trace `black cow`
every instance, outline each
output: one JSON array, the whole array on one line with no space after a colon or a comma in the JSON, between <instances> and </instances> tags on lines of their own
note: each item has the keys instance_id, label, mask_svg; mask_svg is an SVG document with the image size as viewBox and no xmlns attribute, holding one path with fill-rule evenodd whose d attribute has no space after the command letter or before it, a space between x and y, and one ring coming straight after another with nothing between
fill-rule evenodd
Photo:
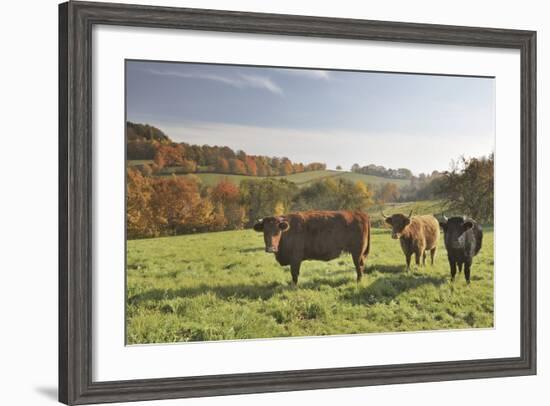
<instances>
[{"instance_id":1,"label":"black cow","mask_svg":"<svg viewBox=\"0 0 550 406\"><path fill-rule=\"evenodd\" d=\"M449 262L451 274L451 279L454 281L457 269L461 272L464 265L464 275L468 285L470 282L470 273L473 257L478 254L482 246L483 235L481 226L471 219L464 217L456 217L448 218L444 216L440 224L444 232L444 240Z\"/></svg>"}]
</instances>

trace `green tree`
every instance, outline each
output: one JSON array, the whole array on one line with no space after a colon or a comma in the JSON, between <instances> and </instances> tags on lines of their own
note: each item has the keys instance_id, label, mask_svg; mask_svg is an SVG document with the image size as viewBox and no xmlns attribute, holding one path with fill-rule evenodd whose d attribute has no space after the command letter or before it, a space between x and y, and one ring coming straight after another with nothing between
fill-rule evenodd
<instances>
[{"instance_id":1,"label":"green tree","mask_svg":"<svg viewBox=\"0 0 550 406\"><path fill-rule=\"evenodd\" d=\"M444 173L439 184L438 195L447 201L450 211L457 215L467 215L480 222L492 222L494 218L494 155L490 153L489 157L473 158L467 159L463 157L460 158L452 170Z\"/></svg>"},{"instance_id":2,"label":"green tree","mask_svg":"<svg viewBox=\"0 0 550 406\"><path fill-rule=\"evenodd\" d=\"M345 179L338 179L329 178L317 181L301 189L294 199L292 209L295 210L365 210L373 204L372 197L372 193L364 183L360 181L354 183Z\"/></svg>"},{"instance_id":3,"label":"green tree","mask_svg":"<svg viewBox=\"0 0 550 406\"><path fill-rule=\"evenodd\" d=\"M253 222L260 218L288 212L290 209L293 197L297 193L298 188L295 184L284 179L264 178L260 180L255 179L245 180L240 183L241 202L245 209L248 219L248 224L253 224Z\"/></svg>"}]
</instances>

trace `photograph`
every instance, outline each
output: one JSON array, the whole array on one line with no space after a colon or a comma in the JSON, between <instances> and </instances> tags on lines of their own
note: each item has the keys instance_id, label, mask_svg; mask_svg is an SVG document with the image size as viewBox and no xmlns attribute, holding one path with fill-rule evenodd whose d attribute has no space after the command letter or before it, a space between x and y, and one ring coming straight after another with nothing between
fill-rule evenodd
<instances>
[{"instance_id":1,"label":"photograph","mask_svg":"<svg viewBox=\"0 0 550 406\"><path fill-rule=\"evenodd\" d=\"M494 239L495 77L290 67L262 66L127 59L125 63L125 168L126 268L125 339L127 345L373 334L494 328Z\"/></svg>"}]
</instances>

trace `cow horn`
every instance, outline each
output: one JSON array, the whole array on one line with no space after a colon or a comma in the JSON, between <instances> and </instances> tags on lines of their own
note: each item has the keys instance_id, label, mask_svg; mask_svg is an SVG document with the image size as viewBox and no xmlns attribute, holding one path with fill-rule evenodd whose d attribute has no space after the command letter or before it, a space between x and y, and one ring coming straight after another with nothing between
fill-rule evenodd
<instances>
[{"instance_id":1,"label":"cow horn","mask_svg":"<svg viewBox=\"0 0 550 406\"><path fill-rule=\"evenodd\" d=\"M410 212L409 216L407 217L410 219L413 213L413 209L414 210L413 208Z\"/></svg>"},{"instance_id":2,"label":"cow horn","mask_svg":"<svg viewBox=\"0 0 550 406\"><path fill-rule=\"evenodd\" d=\"M448 222L448 218L444 215L446 214L443 214L443 218L444 222Z\"/></svg>"},{"instance_id":3,"label":"cow horn","mask_svg":"<svg viewBox=\"0 0 550 406\"><path fill-rule=\"evenodd\" d=\"M385 215L381 209L381 213L384 219L388 218L389 217Z\"/></svg>"}]
</instances>

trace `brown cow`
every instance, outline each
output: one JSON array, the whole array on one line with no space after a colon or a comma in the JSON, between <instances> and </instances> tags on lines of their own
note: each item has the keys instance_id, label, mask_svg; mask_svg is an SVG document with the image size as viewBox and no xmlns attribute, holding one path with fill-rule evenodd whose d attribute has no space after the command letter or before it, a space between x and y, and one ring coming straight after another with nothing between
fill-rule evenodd
<instances>
[{"instance_id":1,"label":"brown cow","mask_svg":"<svg viewBox=\"0 0 550 406\"><path fill-rule=\"evenodd\" d=\"M422 255L422 265L425 266L426 256L426 251L430 251L432 265L434 264L439 236L439 221L433 215L412 216L412 210L408 217L403 214L395 214L391 216L386 216L382 213L387 223L392 226L392 238L400 240L401 247L406 258L407 271L410 271L410 259L414 252L416 265L420 266L420 258Z\"/></svg>"},{"instance_id":2,"label":"brown cow","mask_svg":"<svg viewBox=\"0 0 550 406\"><path fill-rule=\"evenodd\" d=\"M365 263L370 249L370 222L367 213L344 211L309 211L307 212L298 212L276 217L267 217L258 221L254 226L254 230L264 233L265 252L274 253L277 261L283 266L290 265L293 284L297 284L301 262L305 260L317 260L328 261L339 257L342 252L347 252L351 253L357 274L357 282L361 280Z\"/></svg>"}]
</instances>

